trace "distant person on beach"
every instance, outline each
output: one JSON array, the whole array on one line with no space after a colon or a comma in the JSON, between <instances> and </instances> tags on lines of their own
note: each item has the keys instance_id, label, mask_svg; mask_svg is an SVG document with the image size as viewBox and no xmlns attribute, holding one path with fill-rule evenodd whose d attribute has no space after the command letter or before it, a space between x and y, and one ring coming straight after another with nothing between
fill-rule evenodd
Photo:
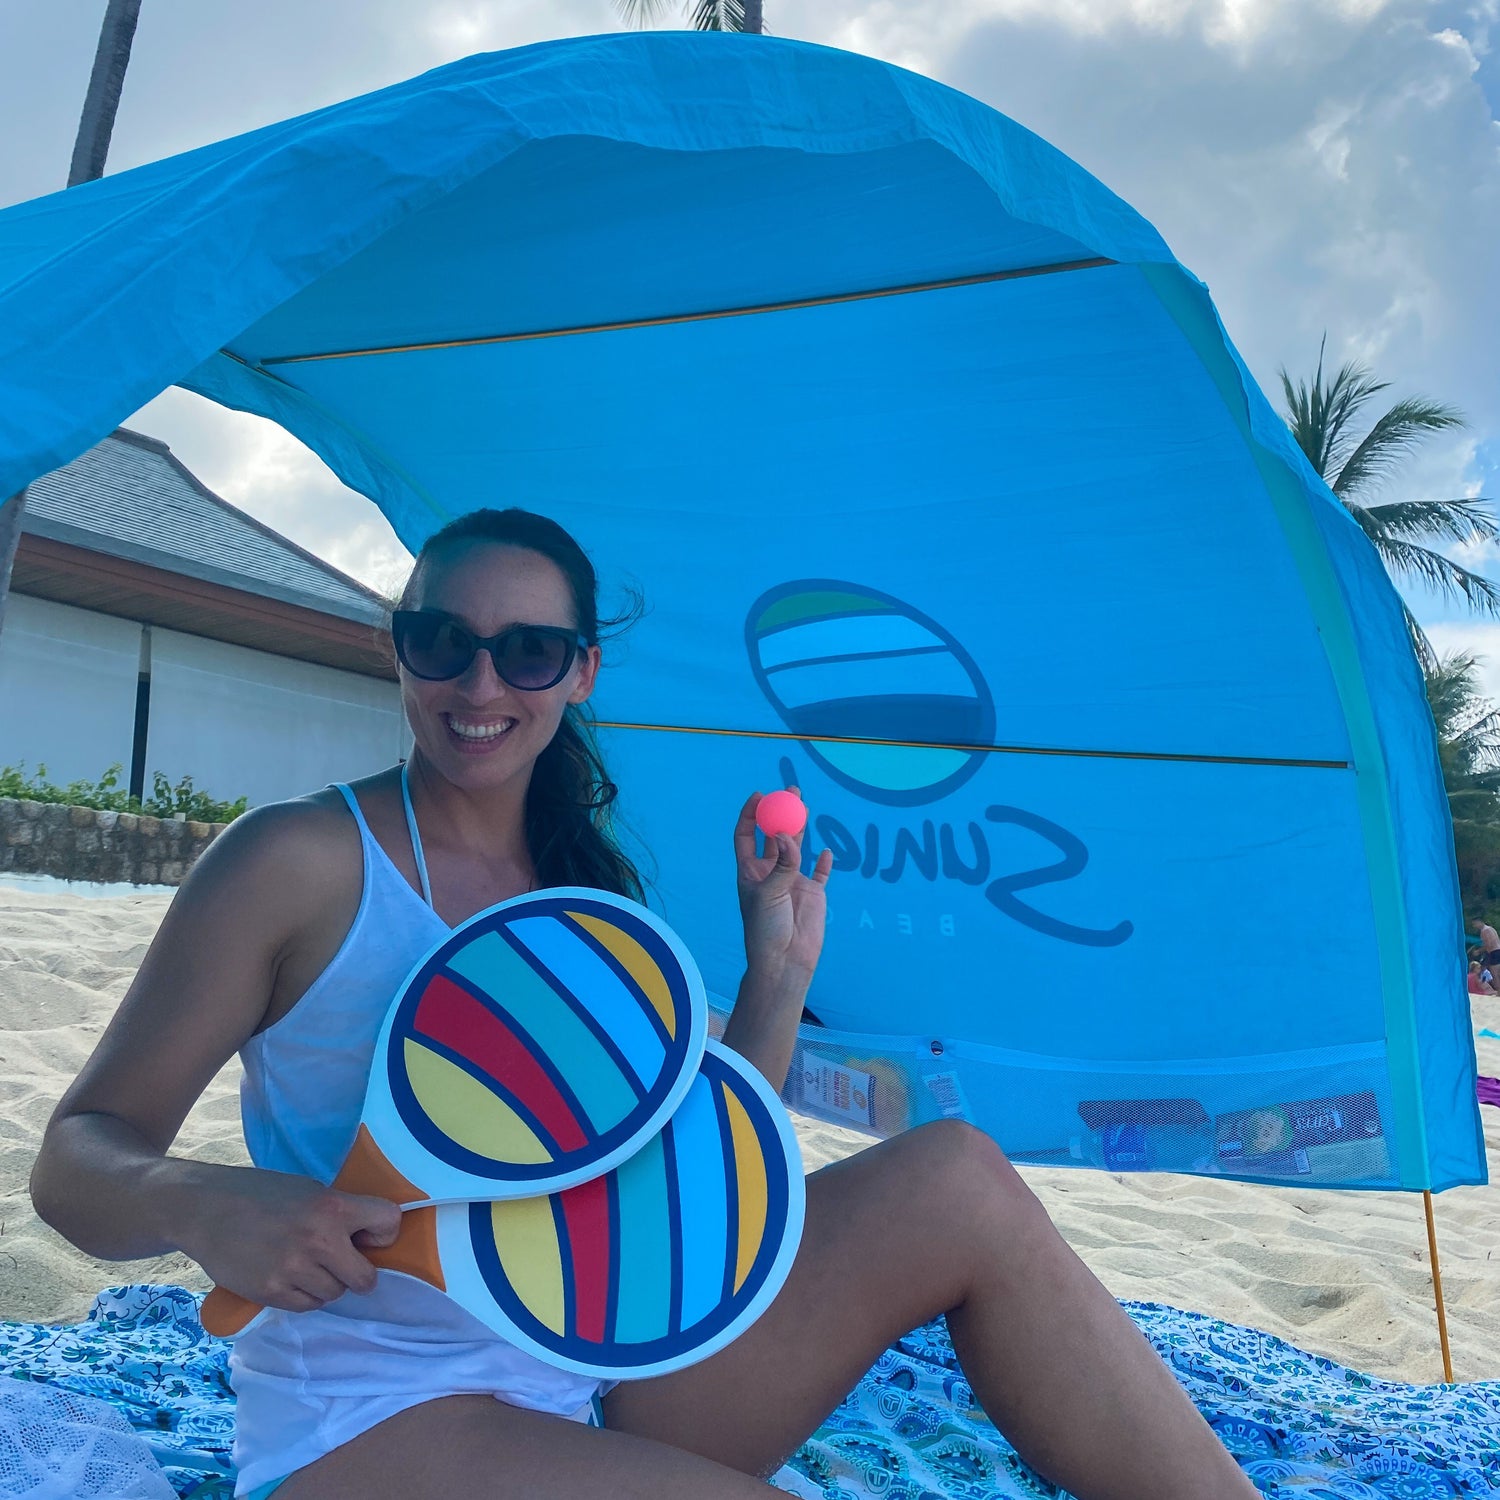
<instances>
[{"instance_id":1,"label":"distant person on beach","mask_svg":"<svg viewBox=\"0 0 1500 1500\"><path fill-rule=\"evenodd\" d=\"M1468 981L1468 993L1473 994L1493 995L1496 993L1491 980L1490 971L1481 969L1480 963L1473 961L1469 964Z\"/></svg>"},{"instance_id":2,"label":"distant person on beach","mask_svg":"<svg viewBox=\"0 0 1500 1500\"><path fill-rule=\"evenodd\" d=\"M1500 965L1500 935L1493 926L1481 923L1479 929L1479 947L1485 967L1493 969Z\"/></svg>"},{"instance_id":3,"label":"distant person on beach","mask_svg":"<svg viewBox=\"0 0 1500 1500\"><path fill-rule=\"evenodd\" d=\"M640 898L643 884L607 820L616 793L583 713L602 665L594 568L575 540L552 521L521 510L480 510L450 523L424 544L392 623L402 696L414 743L409 764L242 816L209 848L180 890L109 1027L50 1122L31 1182L37 1213L90 1255L123 1260L185 1251L221 1286L271 1310L232 1345L239 1495L248 1500L451 1500L765 1500L767 1477L818 1427L897 1337L944 1315L972 1394L1034 1469L1081 1500L1255 1500L1256 1491L1142 1334L1058 1234L1043 1207L992 1140L961 1121L943 1120L881 1142L808 1178L805 1230L789 1280L761 1319L713 1357L679 1373L613 1385L554 1367L502 1339L431 1285L375 1268L361 1251L392 1244L402 1217L395 1203L329 1187L354 1138L378 1030L407 973L458 924L498 902L541 888L582 885ZM824 937L829 850L803 875L800 837L779 836L757 855L754 793L741 808L731 838L747 965L724 1041L780 1088ZM237 1051L246 1067L241 1109L253 1168L169 1156L189 1108Z\"/></svg>"}]
</instances>

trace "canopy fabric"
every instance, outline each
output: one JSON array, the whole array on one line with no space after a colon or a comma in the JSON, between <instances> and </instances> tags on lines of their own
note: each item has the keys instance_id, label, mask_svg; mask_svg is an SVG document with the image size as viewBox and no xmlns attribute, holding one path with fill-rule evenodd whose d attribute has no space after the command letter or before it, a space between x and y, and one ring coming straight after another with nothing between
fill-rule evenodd
<instances>
[{"instance_id":1,"label":"canopy fabric","mask_svg":"<svg viewBox=\"0 0 1500 1500\"><path fill-rule=\"evenodd\" d=\"M1088 1161L1340 1186L1436 1188L1485 1180L1451 838L1430 719L1395 591L1363 535L1310 469L1229 342L1206 291L1141 217L1051 146L969 97L870 59L778 39L653 33L559 42L466 60L390 89L0 213L0 495L70 460L171 382L282 423L379 505L412 548L447 518L482 504L518 504L556 516L594 555L609 598L637 582L649 611L617 647L594 700L624 816L656 876L655 898L721 996L732 995L742 961L726 835L746 791L796 782L814 811L808 848L834 851L829 935L787 1097L799 1106L883 1133L949 1114L976 1120L1022 1161Z\"/></svg>"}]
</instances>

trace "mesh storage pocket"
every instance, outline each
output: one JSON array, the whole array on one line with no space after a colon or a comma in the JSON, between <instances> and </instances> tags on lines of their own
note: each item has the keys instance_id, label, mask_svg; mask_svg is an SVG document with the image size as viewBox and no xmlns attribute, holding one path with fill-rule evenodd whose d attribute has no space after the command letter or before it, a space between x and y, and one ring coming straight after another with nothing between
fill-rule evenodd
<instances>
[{"instance_id":1,"label":"mesh storage pocket","mask_svg":"<svg viewBox=\"0 0 1500 1500\"><path fill-rule=\"evenodd\" d=\"M961 1117L987 1131L1016 1162L1034 1165L1099 1167L1111 1171L1162 1171L1308 1186L1395 1187L1400 1184L1385 1047L1372 1043L1226 1059L1114 1062L1042 1055L932 1037L866 1036L803 1024L781 1098L796 1112L882 1138L930 1121ZM727 1012L711 1005L711 1028L720 1032Z\"/></svg>"}]
</instances>

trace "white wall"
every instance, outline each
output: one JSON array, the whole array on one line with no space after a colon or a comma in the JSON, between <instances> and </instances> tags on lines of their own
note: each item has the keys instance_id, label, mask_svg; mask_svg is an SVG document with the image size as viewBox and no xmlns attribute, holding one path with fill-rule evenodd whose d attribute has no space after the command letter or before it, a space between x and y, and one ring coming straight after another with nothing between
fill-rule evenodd
<instances>
[{"instance_id":1,"label":"white wall","mask_svg":"<svg viewBox=\"0 0 1500 1500\"><path fill-rule=\"evenodd\" d=\"M160 769L175 783L184 773L192 775L195 787L225 801L247 795L252 806L300 795L335 781L348 781L393 764L405 752L406 734L395 683L153 627L151 707L146 759L148 794L151 774Z\"/></svg>"},{"instance_id":2,"label":"white wall","mask_svg":"<svg viewBox=\"0 0 1500 1500\"><path fill-rule=\"evenodd\" d=\"M71 606L12 593L8 599L4 628L0 635L0 766L25 762L30 772L43 762L51 781L96 780L113 762L122 765L120 787L127 787L131 759L141 633L139 624Z\"/></svg>"}]
</instances>

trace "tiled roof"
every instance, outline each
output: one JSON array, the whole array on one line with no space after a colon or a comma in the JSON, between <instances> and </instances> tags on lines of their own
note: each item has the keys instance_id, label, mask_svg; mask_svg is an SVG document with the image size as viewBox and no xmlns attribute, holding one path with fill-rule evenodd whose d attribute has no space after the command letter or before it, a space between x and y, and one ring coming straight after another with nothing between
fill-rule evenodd
<instances>
[{"instance_id":1,"label":"tiled roof","mask_svg":"<svg viewBox=\"0 0 1500 1500\"><path fill-rule=\"evenodd\" d=\"M384 610L380 596L214 495L172 455L166 443L120 429L71 463L33 482L28 488L22 531L352 620L375 622Z\"/></svg>"}]
</instances>

